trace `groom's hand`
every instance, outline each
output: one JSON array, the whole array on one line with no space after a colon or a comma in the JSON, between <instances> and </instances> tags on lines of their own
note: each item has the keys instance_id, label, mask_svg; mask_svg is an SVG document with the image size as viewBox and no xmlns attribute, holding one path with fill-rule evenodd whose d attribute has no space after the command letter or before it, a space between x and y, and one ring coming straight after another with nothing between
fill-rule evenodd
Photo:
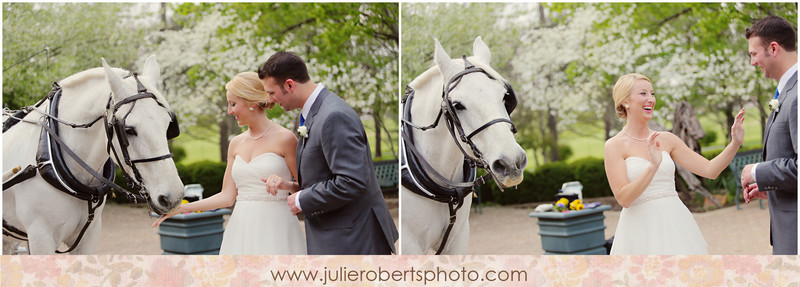
<instances>
[{"instance_id":1,"label":"groom's hand","mask_svg":"<svg viewBox=\"0 0 800 287\"><path fill-rule=\"evenodd\" d=\"M295 203L295 199L297 195L297 193L293 193L287 197L287 202L291 211L293 215L297 215L302 212L301 211L296 205Z\"/></svg>"},{"instance_id":2,"label":"groom's hand","mask_svg":"<svg viewBox=\"0 0 800 287\"><path fill-rule=\"evenodd\" d=\"M747 164L743 169L741 175L741 186L744 188L748 186L750 184L755 182L755 180L752 176L752 169L755 164Z\"/></svg>"},{"instance_id":3,"label":"groom's hand","mask_svg":"<svg viewBox=\"0 0 800 287\"><path fill-rule=\"evenodd\" d=\"M747 204L752 199L767 199L767 195L766 192L759 191L758 185L754 183L752 184L747 185L743 192L743 194L745 198L745 203Z\"/></svg>"}]
</instances>

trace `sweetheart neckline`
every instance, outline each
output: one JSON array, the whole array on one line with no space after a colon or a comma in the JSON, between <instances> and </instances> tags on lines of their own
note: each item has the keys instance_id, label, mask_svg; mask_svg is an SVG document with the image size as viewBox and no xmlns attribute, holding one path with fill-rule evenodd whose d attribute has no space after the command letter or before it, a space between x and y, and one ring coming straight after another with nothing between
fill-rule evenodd
<instances>
[{"instance_id":1,"label":"sweetheart neckline","mask_svg":"<svg viewBox=\"0 0 800 287\"><path fill-rule=\"evenodd\" d=\"M239 154L235 155L235 158L237 158L243 161L247 164L249 164L254 160L264 155L268 154L272 154L277 156L283 158L283 157L273 152L267 152L258 155L250 159L252 160L248 161L242 158Z\"/></svg>"},{"instance_id":2,"label":"sweetheart neckline","mask_svg":"<svg viewBox=\"0 0 800 287\"><path fill-rule=\"evenodd\" d=\"M649 160L642 157L636 156L631 156L629 157L624 159L626 162L629 159L634 158L638 158L649 162ZM663 153L667 151L660 151ZM667 154L669 155L668 151ZM670 157L671 159L671 156ZM663 157L662 158L663 160Z\"/></svg>"}]
</instances>

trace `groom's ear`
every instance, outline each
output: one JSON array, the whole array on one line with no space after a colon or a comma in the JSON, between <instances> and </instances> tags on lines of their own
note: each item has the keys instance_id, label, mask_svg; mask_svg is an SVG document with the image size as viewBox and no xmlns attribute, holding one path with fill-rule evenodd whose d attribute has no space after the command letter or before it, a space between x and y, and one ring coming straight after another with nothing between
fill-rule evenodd
<instances>
[{"instance_id":1,"label":"groom's ear","mask_svg":"<svg viewBox=\"0 0 800 287\"><path fill-rule=\"evenodd\" d=\"M286 79L284 83L283 83L288 91L291 93L295 92L293 90L295 84L294 80L290 79Z\"/></svg>"}]
</instances>

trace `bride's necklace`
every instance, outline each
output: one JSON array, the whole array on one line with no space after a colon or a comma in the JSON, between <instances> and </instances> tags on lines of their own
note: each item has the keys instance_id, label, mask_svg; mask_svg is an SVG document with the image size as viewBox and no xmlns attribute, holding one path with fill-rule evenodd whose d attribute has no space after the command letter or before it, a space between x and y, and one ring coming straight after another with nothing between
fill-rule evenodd
<instances>
[{"instance_id":1,"label":"bride's necklace","mask_svg":"<svg viewBox=\"0 0 800 287\"><path fill-rule=\"evenodd\" d=\"M271 121L268 125L268 127L262 134L257 137L253 137L251 134L250 130L248 130L248 137L253 140L259 140L261 138L270 130L272 122Z\"/></svg>"},{"instance_id":2,"label":"bride's necklace","mask_svg":"<svg viewBox=\"0 0 800 287\"><path fill-rule=\"evenodd\" d=\"M622 132L629 137L637 141L644 142L648 141L647 140L647 138L643 139L635 137L628 133L623 129ZM648 130L649 132L649 129Z\"/></svg>"}]
</instances>

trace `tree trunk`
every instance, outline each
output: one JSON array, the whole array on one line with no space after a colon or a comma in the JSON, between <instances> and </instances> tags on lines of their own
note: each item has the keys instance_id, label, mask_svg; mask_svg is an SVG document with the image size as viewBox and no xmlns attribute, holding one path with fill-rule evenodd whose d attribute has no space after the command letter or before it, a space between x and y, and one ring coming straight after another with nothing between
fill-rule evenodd
<instances>
[{"instance_id":1,"label":"tree trunk","mask_svg":"<svg viewBox=\"0 0 800 287\"><path fill-rule=\"evenodd\" d=\"M610 132L614 127L616 123L616 112L614 103L613 99L609 99L605 101L607 102L606 107L603 114L604 128L605 133L604 137L606 141L611 138ZM609 95L610 93L604 93Z\"/></svg>"},{"instance_id":2,"label":"tree trunk","mask_svg":"<svg viewBox=\"0 0 800 287\"><path fill-rule=\"evenodd\" d=\"M545 128L543 124L545 121L543 117L544 116L544 112L539 110L538 115L539 119L537 122L542 141L541 149L542 157L543 161L544 159L544 163L546 163L548 158L547 153L547 134Z\"/></svg>"},{"instance_id":3,"label":"tree trunk","mask_svg":"<svg viewBox=\"0 0 800 287\"><path fill-rule=\"evenodd\" d=\"M552 144L550 152L550 161L555 162L559 160L558 139L557 124L558 120L555 116L553 111L548 107L547 126L552 136Z\"/></svg>"},{"instance_id":4,"label":"tree trunk","mask_svg":"<svg viewBox=\"0 0 800 287\"><path fill-rule=\"evenodd\" d=\"M381 127L382 125L381 120L379 116L375 114L372 115L372 116L374 120L375 134L375 149L374 153L376 158L380 158L382 156L381 151Z\"/></svg>"},{"instance_id":5,"label":"tree trunk","mask_svg":"<svg viewBox=\"0 0 800 287\"><path fill-rule=\"evenodd\" d=\"M239 131L234 127L238 127L238 125L233 117L224 117L223 120L219 122L219 127L220 131L219 134L220 156L220 160L223 162L227 162L227 154L229 146L229 139L231 134Z\"/></svg>"},{"instance_id":6,"label":"tree trunk","mask_svg":"<svg viewBox=\"0 0 800 287\"><path fill-rule=\"evenodd\" d=\"M691 149L697 153L701 153L701 149L698 140L706 135L697 118L691 105L686 101L682 101L676 106L674 116L672 133L678 137ZM676 171L685 184L687 189L699 193L711 201L719 208L721 205L702 184L702 183L694 174L680 166L676 164ZM678 177L676 181L680 180Z\"/></svg>"},{"instance_id":7,"label":"tree trunk","mask_svg":"<svg viewBox=\"0 0 800 287\"><path fill-rule=\"evenodd\" d=\"M220 130L219 135L220 157L221 162L227 162L227 152L229 145L228 137L230 132L227 121L227 117L222 119L218 125Z\"/></svg>"},{"instance_id":8,"label":"tree trunk","mask_svg":"<svg viewBox=\"0 0 800 287\"><path fill-rule=\"evenodd\" d=\"M731 140L731 131L730 126L731 128L735 120L735 116L736 112L734 112L734 103L728 102L724 108L724 112L726 117L726 121L727 125L725 127L726 138L728 142Z\"/></svg>"}]
</instances>

